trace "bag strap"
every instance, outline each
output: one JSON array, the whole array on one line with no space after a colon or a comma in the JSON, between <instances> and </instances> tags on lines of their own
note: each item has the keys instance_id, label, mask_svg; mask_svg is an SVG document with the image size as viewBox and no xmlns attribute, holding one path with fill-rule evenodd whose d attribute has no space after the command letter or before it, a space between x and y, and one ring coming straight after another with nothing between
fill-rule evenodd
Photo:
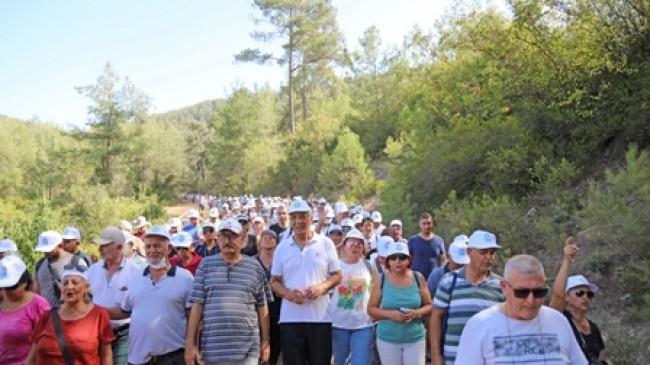
<instances>
[{"instance_id":1,"label":"bag strap","mask_svg":"<svg viewBox=\"0 0 650 365\"><path fill-rule=\"evenodd\" d=\"M452 271L453 278L452 283L450 288L448 305L445 309L442 321L441 332L440 343L440 347L441 353L444 349L445 338L448 326L449 312L452 300L453 292L455 288L458 275L457 271Z\"/></svg>"},{"instance_id":2,"label":"bag strap","mask_svg":"<svg viewBox=\"0 0 650 365\"><path fill-rule=\"evenodd\" d=\"M63 334L60 322L59 314L57 309L52 309L51 314L52 320L57 337L58 342L59 346L64 358L66 365L73 365L73 361L71 356L67 348Z\"/></svg>"},{"instance_id":3,"label":"bag strap","mask_svg":"<svg viewBox=\"0 0 650 365\"><path fill-rule=\"evenodd\" d=\"M61 296L61 289L59 286L60 281L56 274L54 272L48 259L47 263L47 267L49 271L50 275L52 279L52 287L55 295L57 299L57 302L60 302Z\"/></svg>"},{"instance_id":4,"label":"bag strap","mask_svg":"<svg viewBox=\"0 0 650 365\"><path fill-rule=\"evenodd\" d=\"M579 330L574 322L572 314L566 310L564 312L565 317L567 318L570 325L574 333L574 337L576 337L580 347L584 354L587 359L589 360L589 351L587 347L586 341L583 335Z\"/></svg>"}]
</instances>

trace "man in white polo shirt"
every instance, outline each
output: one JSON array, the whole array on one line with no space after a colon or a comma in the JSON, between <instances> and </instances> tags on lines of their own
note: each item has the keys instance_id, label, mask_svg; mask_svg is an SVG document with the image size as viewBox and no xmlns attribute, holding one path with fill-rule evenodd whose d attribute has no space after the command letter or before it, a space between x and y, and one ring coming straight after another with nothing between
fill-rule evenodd
<instances>
[{"instance_id":1,"label":"man in white polo shirt","mask_svg":"<svg viewBox=\"0 0 650 365\"><path fill-rule=\"evenodd\" d=\"M283 298L279 322L281 327L283 361L285 365L330 365L332 349L331 336L331 317L328 312L330 298L326 293L341 282L340 268L335 246L330 239L311 230L312 210L305 201L298 199L292 202L288 209L292 233L279 244L275 252L271 272L271 287L275 293Z\"/></svg>"},{"instance_id":2,"label":"man in white polo shirt","mask_svg":"<svg viewBox=\"0 0 650 365\"><path fill-rule=\"evenodd\" d=\"M167 258L172 249L170 235L164 226L153 226L143 236L145 250L148 266L132 278L127 295L120 307L109 310L112 319L116 315L123 318L131 315L128 346L128 363L136 365L145 364L185 365L184 356L185 335L190 306L189 298L191 293L193 277L188 270L171 265Z\"/></svg>"},{"instance_id":3,"label":"man in white polo shirt","mask_svg":"<svg viewBox=\"0 0 650 365\"><path fill-rule=\"evenodd\" d=\"M93 296L93 303L106 308L118 307L127 295L130 280L141 271L135 262L124 257L123 250L125 243L125 234L118 227L107 227L94 242L99 245L99 250L102 260L92 265L87 272L87 276ZM111 343L114 365L127 365L128 342L130 318L112 319L111 323L116 339Z\"/></svg>"}]
</instances>

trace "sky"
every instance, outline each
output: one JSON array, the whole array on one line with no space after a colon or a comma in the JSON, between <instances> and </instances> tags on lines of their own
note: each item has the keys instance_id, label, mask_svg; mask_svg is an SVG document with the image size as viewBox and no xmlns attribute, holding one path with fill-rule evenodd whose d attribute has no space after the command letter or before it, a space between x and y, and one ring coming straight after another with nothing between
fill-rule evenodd
<instances>
[{"instance_id":1,"label":"sky","mask_svg":"<svg viewBox=\"0 0 650 365\"><path fill-rule=\"evenodd\" d=\"M259 15L248 0L196 0L188 1L166 0L100 0L92 1L0 0L0 114L27 120L33 118L65 127L84 126L91 100L77 92L74 87L94 84L109 61L119 76L129 78L137 88L152 98L152 113L177 109L211 99L227 97L235 87L269 84L276 89L284 80L284 68L277 66L262 66L252 63L234 63L234 55L246 48L269 47L252 39L249 34L256 29L252 16ZM376 25L379 29L384 45L401 44L402 39L416 24L426 30L432 29L435 21L450 8L453 0L334 0L339 24L349 48L358 47L358 39L369 26Z\"/></svg>"}]
</instances>

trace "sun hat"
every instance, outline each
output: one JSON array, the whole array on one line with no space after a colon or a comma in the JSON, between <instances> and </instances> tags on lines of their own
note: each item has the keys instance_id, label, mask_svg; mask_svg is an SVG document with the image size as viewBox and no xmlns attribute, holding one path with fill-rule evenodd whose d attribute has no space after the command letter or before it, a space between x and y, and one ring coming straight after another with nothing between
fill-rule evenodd
<instances>
[{"instance_id":1,"label":"sun hat","mask_svg":"<svg viewBox=\"0 0 650 365\"><path fill-rule=\"evenodd\" d=\"M371 213L370 217L373 221L373 222L377 223L381 223L383 219L381 214L379 211L375 211Z\"/></svg>"},{"instance_id":2,"label":"sun hat","mask_svg":"<svg viewBox=\"0 0 650 365\"><path fill-rule=\"evenodd\" d=\"M311 208L307 202L301 199L294 199L289 206L288 211L289 214L302 212L307 213L311 212Z\"/></svg>"},{"instance_id":3,"label":"sun hat","mask_svg":"<svg viewBox=\"0 0 650 365\"><path fill-rule=\"evenodd\" d=\"M409 252L408 247L405 243L397 242L393 242L388 248L386 253L386 257L390 257L390 256L398 254L402 254L407 256L410 257L410 253Z\"/></svg>"},{"instance_id":4,"label":"sun hat","mask_svg":"<svg viewBox=\"0 0 650 365\"><path fill-rule=\"evenodd\" d=\"M1 240L0 241L0 252L17 252L18 250L16 243L10 239L3 239Z\"/></svg>"},{"instance_id":5,"label":"sun hat","mask_svg":"<svg viewBox=\"0 0 650 365\"><path fill-rule=\"evenodd\" d=\"M163 226L152 226L148 231L144 233L143 238L149 237L152 236L157 236L165 238L166 240L171 241L171 237L168 230Z\"/></svg>"},{"instance_id":6,"label":"sun hat","mask_svg":"<svg viewBox=\"0 0 650 365\"><path fill-rule=\"evenodd\" d=\"M378 238L377 245L377 252L378 256L384 258L388 256L387 253L389 252L389 248L393 245L395 244L395 242L392 237L388 236L381 236Z\"/></svg>"},{"instance_id":7,"label":"sun hat","mask_svg":"<svg viewBox=\"0 0 650 365\"><path fill-rule=\"evenodd\" d=\"M140 228L146 226L150 224L150 222L148 222L144 216L140 216L132 222L132 226L135 228Z\"/></svg>"},{"instance_id":8,"label":"sun hat","mask_svg":"<svg viewBox=\"0 0 650 365\"><path fill-rule=\"evenodd\" d=\"M243 230L241 224L235 219L231 218L221 222L218 228L218 232L220 232L224 230L229 230L237 234L241 234L242 230Z\"/></svg>"},{"instance_id":9,"label":"sun hat","mask_svg":"<svg viewBox=\"0 0 650 365\"><path fill-rule=\"evenodd\" d=\"M492 233L487 231L481 230L475 230L469 238L468 244L468 248L483 249L487 249L491 248L498 249L503 248L497 244L497 240L496 236Z\"/></svg>"},{"instance_id":10,"label":"sun hat","mask_svg":"<svg viewBox=\"0 0 650 365\"><path fill-rule=\"evenodd\" d=\"M112 243L122 244L126 243L126 237L123 231L118 228L113 226L109 226L103 230L99 237L93 240L94 243L101 245Z\"/></svg>"},{"instance_id":11,"label":"sun hat","mask_svg":"<svg viewBox=\"0 0 650 365\"><path fill-rule=\"evenodd\" d=\"M38 252L51 252L55 248L62 243L62 237L58 232L54 231L45 231L40 234L37 241L37 245L34 250Z\"/></svg>"},{"instance_id":12,"label":"sun hat","mask_svg":"<svg viewBox=\"0 0 650 365\"><path fill-rule=\"evenodd\" d=\"M12 287L18 283L21 277L27 269L26 264L17 256L11 255L13 256L7 256L1 259L0 260L0 288L8 288Z\"/></svg>"},{"instance_id":13,"label":"sun hat","mask_svg":"<svg viewBox=\"0 0 650 365\"><path fill-rule=\"evenodd\" d=\"M570 276L567 280L567 284L565 292L567 292L576 287L583 286L588 286L591 291L595 293L599 290L598 286L589 282L583 275L573 275L575 276Z\"/></svg>"},{"instance_id":14,"label":"sun hat","mask_svg":"<svg viewBox=\"0 0 650 365\"><path fill-rule=\"evenodd\" d=\"M470 263L470 259L467 253L467 249L468 245L467 243L469 239L465 235L461 235L456 237L449 247L449 253L452 261L458 264L465 265Z\"/></svg>"},{"instance_id":15,"label":"sun hat","mask_svg":"<svg viewBox=\"0 0 650 365\"><path fill-rule=\"evenodd\" d=\"M66 227L63 231L62 235L62 239L67 240L75 240L80 241L81 239L81 235L78 229L74 227Z\"/></svg>"},{"instance_id":16,"label":"sun hat","mask_svg":"<svg viewBox=\"0 0 650 365\"><path fill-rule=\"evenodd\" d=\"M402 221L398 219L395 219L391 221L389 227L395 226L396 225L400 227L402 227L403 226Z\"/></svg>"},{"instance_id":17,"label":"sun hat","mask_svg":"<svg viewBox=\"0 0 650 365\"><path fill-rule=\"evenodd\" d=\"M183 231L184 232L179 232L172 235L171 238L171 242L174 247L184 248L188 248L192 245L193 241L193 238L191 234L187 232Z\"/></svg>"}]
</instances>

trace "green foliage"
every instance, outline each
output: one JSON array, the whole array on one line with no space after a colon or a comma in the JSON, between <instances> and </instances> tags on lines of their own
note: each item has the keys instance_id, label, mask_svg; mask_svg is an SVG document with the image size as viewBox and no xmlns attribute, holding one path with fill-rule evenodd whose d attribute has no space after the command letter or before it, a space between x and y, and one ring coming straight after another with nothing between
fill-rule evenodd
<instances>
[{"instance_id":1,"label":"green foliage","mask_svg":"<svg viewBox=\"0 0 650 365\"><path fill-rule=\"evenodd\" d=\"M367 163L364 149L359 140L359 136L345 127L341 132L337 140L337 144L332 153L324 157L320 169L318 177L319 192L327 196L339 197L344 196L348 196L352 201L356 201L365 196L372 195L373 191L368 192L366 189L372 188L372 182L373 178Z\"/></svg>"}]
</instances>

